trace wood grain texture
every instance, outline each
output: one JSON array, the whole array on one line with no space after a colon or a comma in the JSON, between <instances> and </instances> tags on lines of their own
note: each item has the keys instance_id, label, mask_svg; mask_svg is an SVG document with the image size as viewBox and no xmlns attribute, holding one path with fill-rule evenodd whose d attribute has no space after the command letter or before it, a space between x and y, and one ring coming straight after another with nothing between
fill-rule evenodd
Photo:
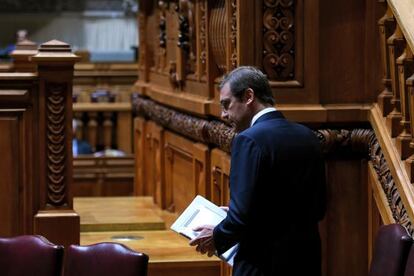
<instances>
[{"instance_id":1,"label":"wood grain texture","mask_svg":"<svg viewBox=\"0 0 414 276\"><path fill-rule=\"evenodd\" d=\"M204 255L199 254L194 248L189 246L187 239L170 230L165 231L137 231L115 232L90 232L81 234L81 245L86 245L104 241L117 241L111 238L114 236L135 236L143 239L128 241L122 241L122 243L134 250L146 253L149 257L148 275L154 276L169 275L177 276L181 275L188 276L198 275L203 276L220 276L220 260L215 257L210 258Z\"/></svg>"},{"instance_id":2,"label":"wood grain texture","mask_svg":"<svg viewBox=\"0 0 414 276\"><path fill-rule=\"evenodd\" d=\"M80 217L80 228L81 232L114 231L148 230L160 230L165 229L165 225L163 221L158 215L156 211L156 205L152 202L152 198L146 197L142 197L138 198L134 197L105 197L103 198L89 197L83 198L74 198L74 208Z\"/></svg>"}]
</instances>

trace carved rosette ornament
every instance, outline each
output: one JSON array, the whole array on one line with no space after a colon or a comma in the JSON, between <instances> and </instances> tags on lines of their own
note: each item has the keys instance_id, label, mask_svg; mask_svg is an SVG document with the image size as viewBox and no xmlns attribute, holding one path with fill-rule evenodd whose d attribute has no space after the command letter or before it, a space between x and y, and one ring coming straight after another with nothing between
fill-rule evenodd
<instances>
[{"instance_id":1,"label":"carved rosette ornament","mask_svg":"<svg viewBox=\"0 0 414 276\"><path fill-rule=\"evenodd\" d=\"M281 81L294 80L295 76L295 26L294 22L295 10L295 0L263 0L263 67L269 79L273 81Z\"/></svg>"},{"instance_id":2,"label":"carved rosette ornament","mask_svg":"<svg viewBox=\"0 0 414 276\"><path fill-rule=\"evenodd\" d=\"M65 128L65 107L64 103L66 102L64 85L54 84L56 85L50 84L48 88L47 97L46 123L47 131L47 192L47 204L55 206L62 206L65 202L65 164L67 156L66 155L64 128Z\"/></svg>"}]
</instances>

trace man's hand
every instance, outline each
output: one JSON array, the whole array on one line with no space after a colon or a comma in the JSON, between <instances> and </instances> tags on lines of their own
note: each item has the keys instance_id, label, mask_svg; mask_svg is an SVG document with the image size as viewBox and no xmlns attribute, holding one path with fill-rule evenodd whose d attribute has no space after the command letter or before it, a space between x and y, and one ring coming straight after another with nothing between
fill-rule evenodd
<instances>
[{"instance_id":1,"label":"man's hand","mask_svg":"<svg viewBox=\"0 0 414 276\"><path fill-rule=\"evenodd\" d=\"M206 252L209 257L213 256L216 250L214 243L213 236L213 232L214 226L212 225L203 225L193 229L193 231L195 231L199 232L198 236L190 241L189 244L192 246L196 246L196 251L200 252L202 254L206 254Z\"/></svg>"}]
</instances>

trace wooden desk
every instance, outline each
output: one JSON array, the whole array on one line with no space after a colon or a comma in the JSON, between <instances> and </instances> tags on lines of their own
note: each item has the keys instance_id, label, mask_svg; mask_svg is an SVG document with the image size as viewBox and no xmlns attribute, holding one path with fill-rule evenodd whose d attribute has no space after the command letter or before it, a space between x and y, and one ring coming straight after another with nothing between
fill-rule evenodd
<instances>
[{"instance_id":1,"label":"wooden desk","mask_svg":"<svg viewBox=\"0 0 414 276\"><path fill-rule=\"evenodd\" d=\"M188 240L169 229L164 231L137 231L115 232L95 232L81 233L81 245L91 244L105 241L118 242L124 244L134 250L145 253L149 256L149 265L148 276L161 276L165 275L172 276L216 276L220 276L220 265L221 261L216 257L210 258L195 251L195 248L188 245ZM123 240L111 239L115 236L131 236L141 238L137 240Z\"/></svg>"},{"instance_id":2,"label":"wooden desk","mask_svg":"<svg viewBox=\"0 0 414 276\"><path fill-rule=\"evenodd\" d=\"M132 196L134 192L134 171L135 161L133 155L128 155L121 157L95 157L91 155L82 155L74 158L73 165L73 194L75 197L80 196Z\"/></svg>"},{"instance_id":3,"label":"wooden desk","mask_svg":"<svg viewBox=\"0 0 414 276\"><path fill-rule=\"evenodd\" d=\"M161 230L165 229L165 224L162 218L158 215L157 210L158 207L154 204L151 197L106 197L102 198L88 197L84 198L78 197L74 199L74 209L80 216L80 228L81 232L100 231L119 231L142 230Z\"/></svg>"}]
</instances>

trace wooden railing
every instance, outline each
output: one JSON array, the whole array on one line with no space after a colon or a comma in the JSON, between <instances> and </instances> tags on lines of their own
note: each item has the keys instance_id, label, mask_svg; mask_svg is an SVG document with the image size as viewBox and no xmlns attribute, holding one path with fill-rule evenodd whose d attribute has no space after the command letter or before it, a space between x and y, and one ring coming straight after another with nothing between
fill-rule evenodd
<instances>
[{"instance_id":1,"label":"wooden railing","mask_svg":"<svg viewBox=\"0 0 414 276\"><path fill-rule=\"evenodd\" d=\"M125 102L116 102L114 103L74 103L73 107L74 111L74 117L78 124L78 129L76 135L78 139L81 139L89 142L94 151L116 148L127 153L132 153L132 124L131 103Z\"/></svg>"},{"instance_id":2,"label":"wooden railing","mask_svg":"<svg viewBox=\"0 0 414 276\"><path fill-rule=\"evenodd\" d=\"M77 132L77 138L88 141L92 146L93 150L118 149L123 151L128 154L132 152L132 130L131 97L133 85L136 79L137 69L137 63L77 63L74 68L73 91L73 114L78 123L79 128ZM11 55L13 59L13 63L9 65L7 71L18 72L32 72L36 71L36 64L30 61L31 57L38 53L37 45L31 41L25 40L17 45L16 49ZM108 94L104 96L104 101L93 94Z\"/></svg>"},{"instance_id":3,"label":"wooden railing","mask_svg":"<svg viewBox=\"0 0 414 276\"><path fill-rule=\"evenodd\" d=\"M414 179L414 60L413 56L414 44L414 2L407 0L386 0L387 8L385 14L378 22L379 27L383 72L383 79L384 89L378 97L377 103L371 111L369 120L376 133L377 138L387 160L392 177L384 186L395 186L398 193L392 201L400 200L404 210L408 215L409 221L405 223L409 230L413 231L411 224L414 220L414 191L413 187ZM374 196L381 214L383 222L389 222L396 218L390 218L390 211L384 210L390 207L389 200L381 194L380 190L374 187Z\"/></svg>"}]
</instances>

